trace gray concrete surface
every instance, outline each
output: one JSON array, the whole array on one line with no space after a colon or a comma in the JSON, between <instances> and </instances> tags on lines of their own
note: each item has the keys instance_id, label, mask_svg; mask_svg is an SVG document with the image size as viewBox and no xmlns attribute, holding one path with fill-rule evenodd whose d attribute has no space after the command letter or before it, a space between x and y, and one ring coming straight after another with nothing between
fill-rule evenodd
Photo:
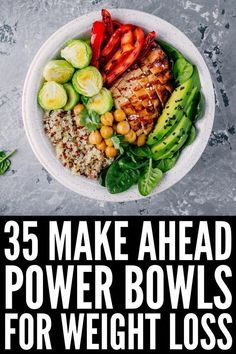
<instances>
[{"instance_id":1,"label":"gray concrete surface","mask_svg":"<svg viewBox=\"0 0 236 354\"><path fill-rule=\"evenodd\" d=\"M48 214L81 215L89 214L140 215L158 214L173 215L236 214L236 146L235 135L236 87L235 81L236 55L235 39L236 33L236 0L130 0L21 0L0 0L0 150L10 150L17 148L18 152L12 159L12 167L4 176L0 176L0 215ZM207 147L200 160L189 174L175 186L159 195L135 202L114 204L97 202L80 196L66 189L52 178L41 166L31 150L24 132L21 113L21 99L23 82L29 65L37 50L50 35L62 25L82 14L104 7L108 8L125 7L139 9L159 16L173 24L189 36L202 53L211 71L216 93L216 114L214 128Z\"/></svg>"}]
</instances>

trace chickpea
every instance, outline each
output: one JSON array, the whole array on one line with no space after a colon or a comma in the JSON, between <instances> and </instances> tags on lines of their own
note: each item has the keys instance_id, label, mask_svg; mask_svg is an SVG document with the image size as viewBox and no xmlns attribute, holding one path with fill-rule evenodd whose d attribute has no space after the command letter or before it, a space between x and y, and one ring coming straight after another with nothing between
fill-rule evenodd
<instances>
[{"instance_id":1,"label":"chickpea","mask_svg":"<svg viewBox=\"0 0 236 354\"><path fill-rule=\"evenodd\" d=\"M126 116L124 111L120 109L117 109L114 113L114 117L117 122L119 122L125 120Z\"/></svg>"},{"instance_id":2,"label":"chickpea","mask_svg":"<svg viewBox=\"0 0 236 354\"><path fill-rule=\"evenodd\" d=\"M95 145L100 144L102 141L102 137L99 131L97 130L92 132L91 132L89 136L89 143Z\"/></svg>"},{"instance_id":3,"label":"chickpea","mask_svg":"<svg viewBox=\"0 0 236 354\"><path fill-rule=\"evenodd\" d=\"M105 142L107 146L112 147L113 145L113 143L110 137L109 139L105 139Z\"/></svg>"},{"instance_id":4,"label":"chickpea","mask_svg":"<svg viewBox=\"0 0 236 354\"><path fill-rule=\"evenodd\" d=\"M113 147L107 146L105 152L107 157L110 158L117 156L118 152L117 149L116 149Z\"/></svg>"},{"instance_id":5,"label":"chickpea","mask_svg":"<svg viewBox=\"0 0 236 354\"><path fill-rule=\"evenodd\" d=\"M136 133L132 130L130 130L125 136L125 141L129 142L130 143L134 143L136 139Z\"/></svg>"},{"instance_id":6,"label":"chickpea","mask_svg":"<svg viewBox=\"0 0 236 354\"><path fill-rule=\"evenodd\" d=\"M101 127L100 131L101 135L104 139L108 139L109 138L113 135L113 131L112 127L108 126L105 126L105 125Z\"/></svg>"},{"instance_id":7,"label":"chickpea","mask_svg":"<svg viewBox=\"0 0 236 354\"><path fill-rule=\"evenodd\" d=\"M122 135L126 135L129 132L130 128L128 121L122 121L118 123L117 126L117 133Z\"/></svg>"},{"instance_id":8,"label":"chickpea","mask_svg":"<svg viewBox=\"0 0 236 354\"><path fill-rule=\"evenodd\" d=\"M145 134L141 134L137 139L137 146L143 146L145 144L146 140L146 135Z\"/></svg>"},{"instance_id":9,"label":"chickpea","mask_svg":"<svg viewBox=\"0 0 236 354\"><path fill-rule=\"evenodd\" d=\"M73 110L76 117L77 116L83 111L84 107L85 108L83 104L77 104L74 108Z\"/></svg>"},{"instance_id":10,"label":"chickpea","mask_svg":"<svg viewBox=\"0 0 236 354\"><path fill-rule=\"evenodd\" d=\"M112 126L113 122L113 114L111 112L107 112L101 116L101 123L106 126Z\"/></svg>"},{"instance_id":11,"label":"chickpea","mask_svg":"<svg viewBox=\"0 0 236 354\"><path fill-rule=\"evenodd\" d=\"M98 144L96 144L96 148L101 151L105 151L106 147L106 144L104 140Z\"/></svg>"}]
</instances>

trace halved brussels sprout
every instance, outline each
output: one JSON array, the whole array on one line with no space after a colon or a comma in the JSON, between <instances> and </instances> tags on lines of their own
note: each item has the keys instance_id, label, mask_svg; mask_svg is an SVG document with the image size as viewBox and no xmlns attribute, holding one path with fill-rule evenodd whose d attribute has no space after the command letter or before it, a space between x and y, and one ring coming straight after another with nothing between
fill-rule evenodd
<instances>
[{"instance_id":1,"label":"halved brussels sprout","mask_svg":"<svg viewBox=\"0 0 236 354\"><path fill-rule=\"evenodd\" d=\"M68 83L67 83L63 85L66 91L68 98L68 100L66 104L63 108L65 111L72 110L79 101L80 96L79 95L75 90L72 84Z\"/></svg>"},{"instance_id":2,"label":"halved brussels sprout","mask_svg":"<svg viewBox=\"0 0 236 354\"><path fill-rule=\"evenodd\" d=\"M109 90L103 87L98 94L94 96L89 99L86 105L87 109L94 111L99 114L101 115L111 110L113 105L113 101L111 93Z\"/></svg>"},{"instance_id":3,"label":"halved brussels sprout","mask_svg":"<svg viewBox=\"0 0 236 354\"><path fill-rule=\"evenodd\" d=\"M46 81L54 81L58 83L65 83L69 81L72 77L74 73L75 70L72 65L65 60L60 59L58 60L51 60L45 67L43 71L43 76Z\"/></svg>"},{"instance_id":4,"label":"halved brussels sprout","mask_svg":"<svg viewBox=\"0 0 236 354\"><path fill-rule=\"evenodd\" d=\"M41 107L45 110L54 110L59 109L65 106L67 102L67 95L65 90L63 86L53 81L49 81L49 82L44 83L38 94L38 101Z\"/></svg>"},{"instance_id":5,"label":"halved brussels sprout","mask_svg":"<svg viewBox=\"0 0 236 354\"><path fill-rule=\"evenodd\" d=\"M90 45L86 42L82 40L76 39L74 40L70 40L65 48L61 50L61 57L65 59L70 63L76 68L80 69L84 68L89 65L92 57L92 50Z\"/></svg>"},{"instance_id":6,"label":"halved brussels sprout","mask_svg":"<svg viewBox=\"0 0 236 354\"><path fill-rule=\"evenodd\" d=\"M86 68L76 71L72 79L72 82L74 87L77 92L84 96L91 97L97 94L98 94L101 89L103 84L103 80L102 76L98 70L95 67L91 66L86 67Z\"/></svg>"}]
</instances>

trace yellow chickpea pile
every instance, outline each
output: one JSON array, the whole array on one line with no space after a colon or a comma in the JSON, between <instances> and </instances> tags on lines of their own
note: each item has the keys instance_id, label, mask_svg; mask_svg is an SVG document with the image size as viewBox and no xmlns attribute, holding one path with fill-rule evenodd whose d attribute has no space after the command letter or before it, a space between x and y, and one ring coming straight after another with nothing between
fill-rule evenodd
<instances>
[{"instance_id":1,"label":"yellow chickpea pile","mask_svg":"<svg viewBox=\"0 0 236 354\"><path fill-rule=\"evenodd\" d=\"M124 136L124 140L132 144L136 144L137 146L141 146L145 144L146 140L146 135L144 134L137 136L135 131L132 130L126 117L124 111L120 109L117 109L113 112L107 112L101 116L101 123L102 125L100 129L95 131L91 132L89 136L89 143L97 146L95 147L104 153L109 158L116 157L118 153L117 149L113 146L112 137L115 133L119 134ZM81 110L81 107L78 107L80 105L77 105L79 111ZM77 116L78 112L75 112Z\"/></svg>"}]
</instances>

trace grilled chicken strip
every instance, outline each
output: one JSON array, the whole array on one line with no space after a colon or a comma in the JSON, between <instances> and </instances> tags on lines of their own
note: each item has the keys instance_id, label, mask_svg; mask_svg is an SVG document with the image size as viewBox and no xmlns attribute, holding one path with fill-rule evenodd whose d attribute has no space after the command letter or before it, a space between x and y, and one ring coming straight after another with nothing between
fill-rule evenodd
<instances>
[{"instance_id":1,"label":"grilled chicken strip","mask_svg":"<svg viewBox=\"0 0 236 354\"><path fill-rule=\"evenodd\" d=\"M149 55L140 62L135 64L120 77L110 88L113 96L116 108L122 109L126 114L132 129L139 135L142 133L149 134L167 101L174 89L172 81L172 74L170 68L170 63L166 55L160 46L158 46L150 50Z\"/></svg>"}]
</instances>

